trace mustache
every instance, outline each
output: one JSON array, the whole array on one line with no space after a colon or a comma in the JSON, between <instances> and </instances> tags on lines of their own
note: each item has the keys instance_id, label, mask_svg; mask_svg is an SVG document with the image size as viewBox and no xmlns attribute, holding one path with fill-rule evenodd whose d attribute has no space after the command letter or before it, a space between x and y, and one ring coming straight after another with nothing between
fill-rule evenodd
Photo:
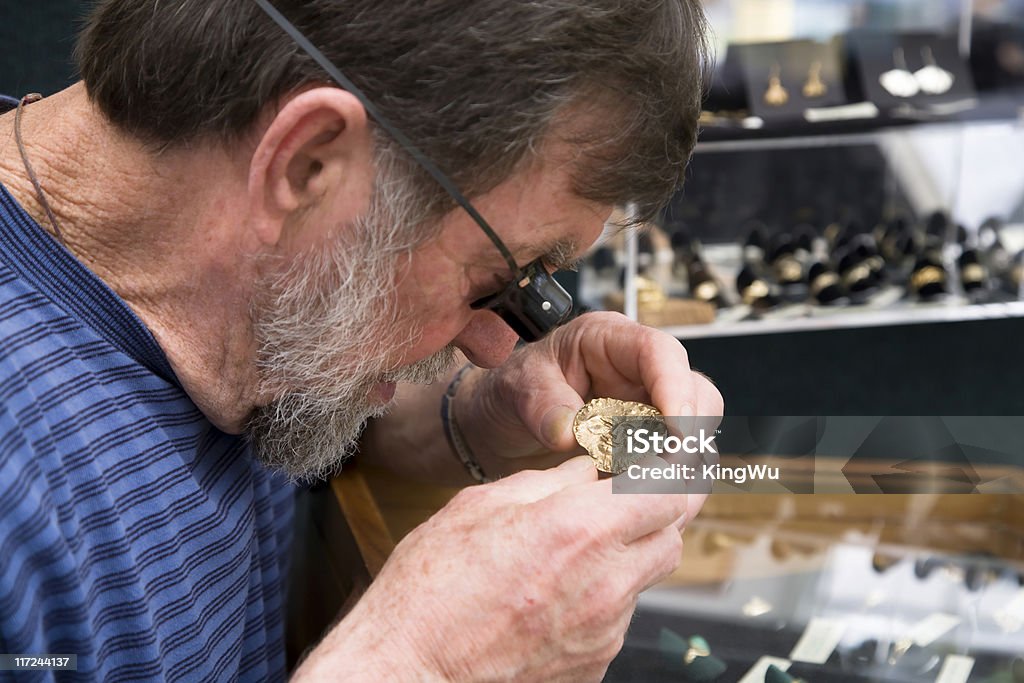
<instances>
[{"instance_id":1,"label":"mustache","mask_svg":"<svg viewBox=\"0 0 1024 683\"><path fill-rule=\"evenodd\" d=\"M452 343L430 356L405 367L386 373L383 377L384 382L427 384L432 383L445 374L454 366L456 359L456 348Z\"/></svg>"}]
</instances>

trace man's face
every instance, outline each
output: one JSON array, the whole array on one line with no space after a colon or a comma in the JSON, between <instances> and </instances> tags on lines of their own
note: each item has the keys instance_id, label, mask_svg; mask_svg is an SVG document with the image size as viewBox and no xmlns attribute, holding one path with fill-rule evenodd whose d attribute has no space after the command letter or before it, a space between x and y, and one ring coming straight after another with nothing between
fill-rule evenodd
<instances>
[{"instance_id":1,"label":"man's face","mask_svg":"<svg viewBox=\"0 0 1024 683\"><path fill-rule=\"evenodd\" d=\"M298 479L328 475L352 450L367 420L385 412L397 382L429 382L452 366L456 347L477 365L491 367L506 360L518 338L494 312L473 310L469 304L501 288L512 277L508 267L485 233L460 209L449 213L436 228L436 236L411 250L416 228L421 222L398 181L386 180L391 170L380 168L369 212L351 225L325 235L321 244L299 255L263 283L253 310L259 351L262 392L276 397L269 405L258 408L249 426L255 452L261 461ZM572 193L566 150L551 146L553 152L474 202L512 252L519 266L543 255L553 270L574 259L598 236L610 208L583 201Z\"/></svg>"},{"instance_id":2,"label":"man's face","mask_svg":"<svg viewBox=\"0 0 1024 683\"><path fill-rule=\"evenodd\" d=\"M400 273L397 292L402 316L411 327L420 331L417 343L404 349L396 361L403 365L423 359L446 344L454 343L474 364L493 368L506 360L519 338L494 312L471 309L471 303L501 290L513 277L501 253L467 213L458 208L443 219L438 236L416 249L405 271ZM572 190L570 146L550 143L533 163L490 192L472 201L510 251L519 267L541 258L550 271L571 267L601 233L612 207L580 199Z\"/></svg>"}]
</instances>

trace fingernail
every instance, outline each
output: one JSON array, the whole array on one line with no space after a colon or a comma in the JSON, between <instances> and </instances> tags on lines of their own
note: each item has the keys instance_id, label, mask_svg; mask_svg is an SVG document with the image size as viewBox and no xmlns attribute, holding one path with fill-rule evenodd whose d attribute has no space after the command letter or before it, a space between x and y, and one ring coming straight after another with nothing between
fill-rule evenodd
<instances>
[{"instance_id":1,"label":"fingernail","mask_svg":"<svg viewBox=\"0 0 1024 683\"><path fill-rule=\"evenodd\" d=\"M556 448L565 439L566 433L571 427L576 411L568 406L561 405L550 409L541 420L541 436L547 446Z\"/></svg>"},{"instance_id":2,"label":"fingernail","mask_svg":"<svg viewBox=\"0 0 1024 683\"><path fill-rule=\"evenodd\" d=\"M676 528L682 531L687 521L688 515L685 511L681 516L675 523Z\"/></svg>"},{"instance_id":3,"label":"fingernail","mask_svg":"<svg viewBox=\"0 0 1024 683\"><path fill-rule=\"evenodd\" d=\"M696 415L693 405L689 403L684 403L679 409L678 415L682 417L691 417Z\"/></svg>"}]
</instances>

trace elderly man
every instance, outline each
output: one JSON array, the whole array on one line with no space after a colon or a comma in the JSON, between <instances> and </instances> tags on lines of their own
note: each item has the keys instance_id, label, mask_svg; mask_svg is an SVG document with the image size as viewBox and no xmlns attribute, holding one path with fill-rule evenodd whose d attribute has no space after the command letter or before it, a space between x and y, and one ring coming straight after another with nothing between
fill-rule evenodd
<instances>
[{"instance_id":1,"label":"elderly man","mask_svg":"<svg viewBox=\"0 0 1024 683\"><path fill-rule=\"evenodd\" d=\"M90 680L282 680L282 592L294 480L327 476L352 454L422 478L452 482L498 479L469 489L402 542L369 591L294 672L302 680L598 680L621 645L638 593L670 572L679 561L681 526L701 505L697 497L614 495L586 458L573 458L572 415L591 395L650 401L668 414L718 414L722 400L709 382L689 369L684 349L672 338L614 315L588 314L525 346L487 297L520 286L524 265L538 260L548 272L568 264L596 239L613 204L636 201L640 220L652 214L678 183L695 140L704 26L698 0L500 0L415 2L276 0L275 6L357 86L341 89L266 7L251 0L100 0L76 50L83 83L0 116L0 506L0 652L76 654L79 675ZM494 228L490 236L423 167L434 162Z\"/></svg>"}]
</instances>

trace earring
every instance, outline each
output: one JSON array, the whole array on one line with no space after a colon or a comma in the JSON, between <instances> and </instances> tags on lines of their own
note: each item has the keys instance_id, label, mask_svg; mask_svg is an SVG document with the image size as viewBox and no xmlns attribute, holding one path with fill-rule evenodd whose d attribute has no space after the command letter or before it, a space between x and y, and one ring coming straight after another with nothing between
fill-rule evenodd
<instances>
[{"instance_id":1,"label":"earring","mask_svg":"<svg viewBox=\"0 0 1024 683\"><path fill-rule=\"evenodd\" d=\"M802 92L805 98L811 99L823 97L828 92L828 87L821 77L822 65L821 61L814 61L810 67L808 78L803 87Z\"/></svg>"},{"instance_id":2,"label":"earring","mask_svg":"<svg viewBox=\"0 0 1024 683\"><path fill-rule=\"evenodd\" d=\"M917 95L920 90L920 85L915 77L907 68L902 47L897 47L893 53L894 68L881 74L879 81L882 87L894 97L907 98Z\"/></svg>"},{"instance_id":3,"label":"earring","mask_svg":"<svg viewBox=\"0 0 1024 683\"><path fill-rule=\"evenodd\" d=\"M780 73L781 69L780 65L776 62L772 67L769 79L769 85L763 97L765 104L775 107L780 107L786 104L789 99L789 95L786 89L782 86Z\"/></svg>"},{"instance_id":4,"label":"earring","mask_svg":"<svg viewBox=\"0 0 1024 683\"><path fill-rule=\"evenodd\" d=\"M922 48L922 57L926 65L913 74L923 92L935 95L944 94L950 90L955 80L952 73L938 66L930 46Z\"/></svg>"}]
</instances>

